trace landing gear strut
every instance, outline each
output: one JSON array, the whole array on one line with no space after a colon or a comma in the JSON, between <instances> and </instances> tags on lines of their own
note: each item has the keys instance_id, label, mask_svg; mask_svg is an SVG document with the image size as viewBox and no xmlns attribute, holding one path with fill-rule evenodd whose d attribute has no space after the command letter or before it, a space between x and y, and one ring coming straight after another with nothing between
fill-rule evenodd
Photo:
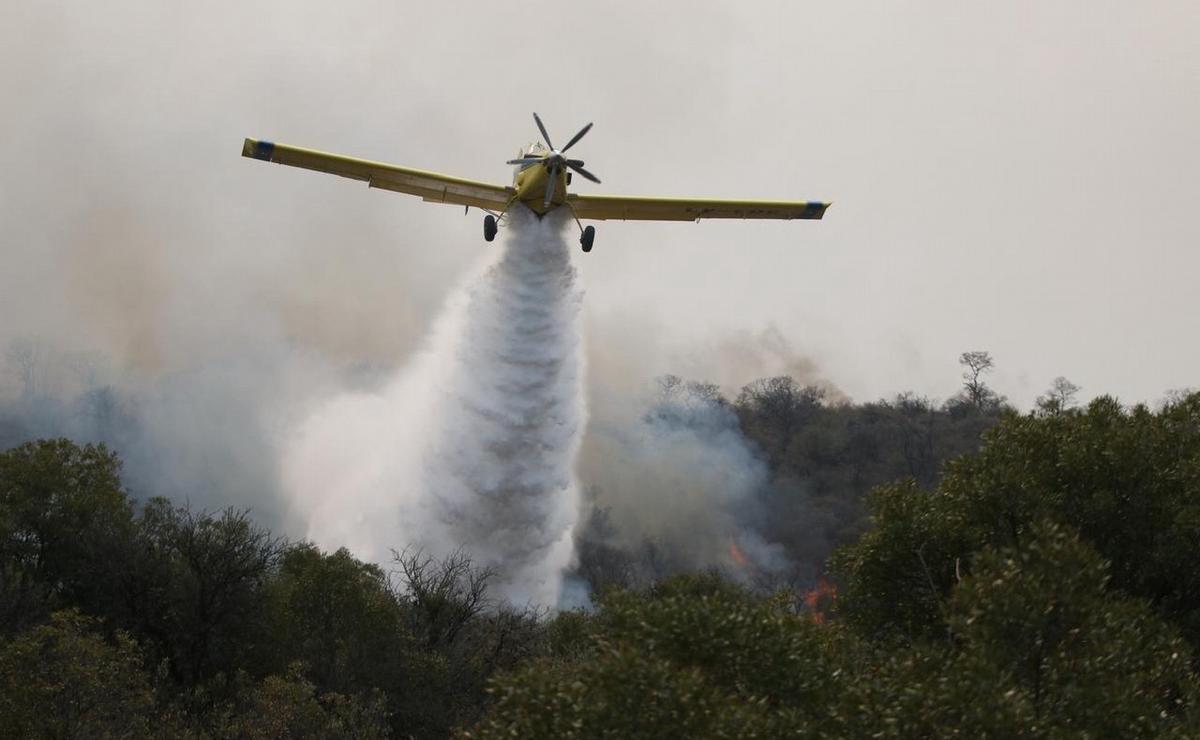
<instances>
[{"instance_id":1,"label":"landing gear strut","mask_svg":"<svg viewBox=\"0 0 1200 740\"><path fill-rule=\"evenodd\" d=\"M592 250L595 234L595 230L594 226L588 225L582 232L580 240L583 252L587 253Z\"/></svg>"},{"instance_id":2,"label":"landing gear strut","mask_svg":"<svg viewBox=\"0 0 1200 740\"><path fill-rule=\"evenodd\" d=\"M497 234L498 228L496 218L489 214L484 218L484 237L486 242L492 242Z\"/></svg>"}]
</instances>

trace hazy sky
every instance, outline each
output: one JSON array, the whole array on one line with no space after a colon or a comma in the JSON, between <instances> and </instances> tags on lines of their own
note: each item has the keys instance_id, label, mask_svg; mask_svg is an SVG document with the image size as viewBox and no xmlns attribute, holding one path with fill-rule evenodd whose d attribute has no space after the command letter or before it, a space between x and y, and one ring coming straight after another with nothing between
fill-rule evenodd
<instances>
[{"instance_id":1,"label":"hazy sky","mask_svg":"<svg viewBox=\"0 0 1200 740\"><path fill-rule=\"evenodd\" d=\"M345 180L242 159L241 139L249 135L507 184L506 160L535 135L533 109L562 141L589 120L597 125L575 150L605 184L577 183L580 192L815 199L834 201L824 222L599 223L595 251L580 256L594 383L635 383L669 370L735 384L806 361L855 400L867 400L910 389L944 399L958 386L957 354L985 348L996 358L995 387L1024 406L1061 374L1094 393L1155 402L1167 389L1200 385L1200 218L1200 3L1176 2L798 2L408 3L356 0L341 2L70 2L7 0L0 23L0 340L32 335L111 355L120 368L152 376L235 365L265 346L287 351L253 382L305 389L278 402L282 417L331 379L291 367L396 365L425 331L447 289L484 248L479 217Z\"/></svg>"}]
</instances>

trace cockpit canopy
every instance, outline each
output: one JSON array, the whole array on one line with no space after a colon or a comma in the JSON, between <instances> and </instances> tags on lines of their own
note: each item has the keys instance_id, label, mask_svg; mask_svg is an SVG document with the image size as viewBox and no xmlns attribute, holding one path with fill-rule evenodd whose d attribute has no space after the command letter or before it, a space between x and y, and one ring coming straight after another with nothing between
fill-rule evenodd
<instances>
[{"instance_id":1,"label":"cockpit canopy","mask_svg":"<svg viewBox=\"0 0 1200 740\"><path fill-rule=\"evenodd\" d=\"M523 147L519 154L520 157L537 156L542 156L548 153L549 151L546 146L539 142L533 142Z\"/></svg>"},{"instance_id":2,"label":"cockpit canopy","mask_svg":"<svg viewBox=\"0 0 1200 740\"><path fill-rule=\"evenodd\" d=\"M537 157L543 157L549 153L549 149L540 142L532 142L521 148L518 153L518 158ZM530 163L523 165L515 165L514 170L519 172L532 166L538 163Z\"/></svg>"}]
</instances>

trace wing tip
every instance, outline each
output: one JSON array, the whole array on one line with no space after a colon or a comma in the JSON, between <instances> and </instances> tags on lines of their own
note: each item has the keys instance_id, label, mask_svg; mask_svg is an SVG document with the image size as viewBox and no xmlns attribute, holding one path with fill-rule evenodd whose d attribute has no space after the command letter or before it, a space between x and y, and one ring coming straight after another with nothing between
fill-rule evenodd
<instances>
[{"instance_id":1,"label":"wing tip","mask_svg":"<svg viewBox=\"0 0 1200 740\"><path fill-rule=\"evenodd\" d=\"M273 142L246 138L244 141L242 156L267 161L272 161L275 145Z\"/></svg>"},{"instance_id":2,"label":"wing tip","mask_svg":"<svg viewBox=\"0 0 1200 740\"><path fill-rule=\"evenodd\" d=\"M804 211L802 218L818 220L822 219L826 210L833 203L827 202L807 202Z\"/></svg>"}]
</instances>

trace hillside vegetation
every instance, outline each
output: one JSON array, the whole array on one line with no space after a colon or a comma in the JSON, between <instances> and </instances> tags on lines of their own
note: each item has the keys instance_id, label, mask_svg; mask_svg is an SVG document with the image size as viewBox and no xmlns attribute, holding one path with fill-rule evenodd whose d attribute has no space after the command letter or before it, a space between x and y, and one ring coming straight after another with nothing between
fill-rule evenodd
<instances>
[{"instance_id":1,"label":"hillside vegetation","mask_svg":"<svg viewBox=\"0 0 1200 740\"><path fill-rule=\"evenodd\" d=\"M619 549L584 531L581 571L593 585L594 609L553 613L498 604L487 595L490 575L462 552L442 560L402 548L391 563L373 564L274 536L243 511L199 512L160 498L136 503L122 487L119 458L106 448L57 439L30 441L0 454L0 726L7 737L546 737L1195 737L1200 734L1200 685L1196 672L1200 625L1200 394L1179 397L1156 411L1103 397L1075 410L1066 395L1049 396L1030 414L1017 414L983 387L939 407L911 397L864 405L826 403L817 391L773 378L748 387L729 407L768 461L771 534L797 562L819 561L828 587L738 582L719 572L657 574L644 552ZM829 538L817 547L803 539L813 511L825 511ZM802 479L804 507L791 499Z\"/></svg>"}]
</instances>

